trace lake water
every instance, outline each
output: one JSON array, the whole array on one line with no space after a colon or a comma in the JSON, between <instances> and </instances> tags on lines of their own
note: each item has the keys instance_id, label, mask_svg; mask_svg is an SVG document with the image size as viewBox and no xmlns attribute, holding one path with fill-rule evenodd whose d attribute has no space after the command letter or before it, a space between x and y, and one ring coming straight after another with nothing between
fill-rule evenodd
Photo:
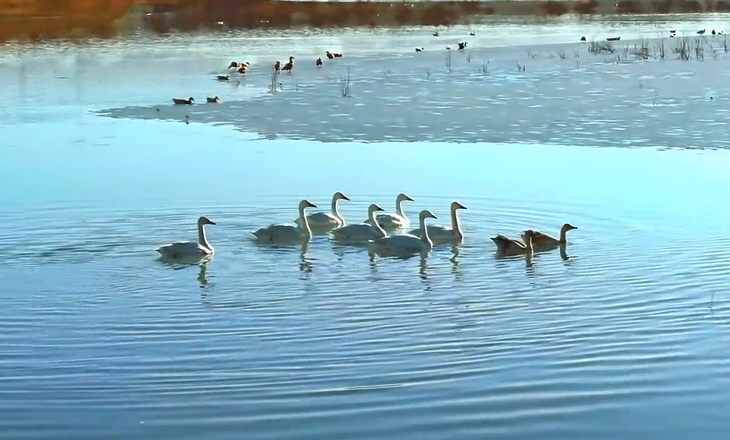
<instances>
[{"instance_id":1,"label":"lake water","mask_svg":"<svg viewBox=\"0 0 730 440\"><path fill-rule=\"evenodd\" d=\"M5 46L0 66L1 154L4 172L0 176L0 252L6 255L0 268L0 438L17 439L493 439L721 439L729 429L730 371L727 283L730 278L730 206L723 201L729 187L727 55L721 37L704 38L705 60L676 61L667 37L667 59L641 61L612 54L593 55L575 41L582 35L599 40L619 32L624 39L656 38L659 29L677 28L680 35L720 26L727 16L694 17L684 20L571 23L484 26L471 38L467 28L451 28L436 39L429 29L369 32L200 35L152 38L143 36L78 46ZM416 199L404 207L411 219L426 207L448 224L448 203L460 200L466 239L461 247L439 246L425 259L370 258L362 248L335 245L327 236L316 236L307 247L270 247L253 244L251 232L270 223L293 220L299 199L308 198L325 210L334 191L343 191L353 200L340 205L348 222L364 220L367 205L375 201L390 212L399 191ZM538 254L530 266L522 258L496 259L490 236L535 228L555 235L564 221L575 225L565 259L557 252ZM217 255L205 265L175 266L157 262L156 247L169 241L195 238L195 219L205 214L218 223L207 230ZM212 80L233 58L253 61L252 74L231 84ZM269 60L297 56L295 72L279 76L283 89L270 93ZM173 108L169 98L191 96L205 103L204 96L219 95L223 103ZM328 48L347 56L315 70L312 58ZM446 68L444 45L470 40L468 53L452 53L452 72ZM352 97L342 97L340 85L350 68ZM511 45L514 28L522 35Z\"/></svg>"}]
</instances>

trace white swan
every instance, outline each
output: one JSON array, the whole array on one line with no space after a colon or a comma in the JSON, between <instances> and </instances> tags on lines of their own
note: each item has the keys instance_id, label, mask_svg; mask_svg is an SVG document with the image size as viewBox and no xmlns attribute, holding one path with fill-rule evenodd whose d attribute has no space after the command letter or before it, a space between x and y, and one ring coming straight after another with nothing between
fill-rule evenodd
<instances>
[{"instance_id":1,"label":"white swan","mask_svg":"<svg viewBox=\"0 0 730 440\"><path fill-rule=\"evenodd\" d=\"M299 219L302 227L292 224L272 224L266 227L259 229L253 233L258 241L265 242L294 241L308 241L311 237L311 231L305 213L305 208L316 208L316 205L305 199L299 203Z\"/></svg>"},{"instance_id":2,"label":"white swan","mask_svg":"<svg viewBox=\"0 0 730 440\"><path fill-rule=\"evenodd\" d=\"M323 212L316 212L307 215L307 220L312 231L317 232L327 232L336 227L344 225L345 221L338 209L338 201L341 200L351 201L346 195L341 192L335 192L332 198L331 205L331 213ZM301 226L301 224L298 217L294 222L299 226Z\"/></svg>"},{"instance_id":3,"label":"white swan","mask_svg":"<svg viewBox=\"0 0 730 440\"><path fill-rule=\"evenodd\" d=\"M372 223L359 223L346 225L333 229L331 232L335 239L346 241L361 241L365 243L369 240L385 237L386 233L378 223L374 221L375 213L384 210L376 204L371 204L368 209L368 216Z\"/></svg>"},{"instance_id":4,"label":"white swan","mask_svg":"<svg viewBox=\"0 0 730 440\"><path fill-rule=\"evenodd\" d=\"M213 225L217 224L204 216L200 216L197 222L198 236L198 242L185 241L175 242L161 246L157 251L165 258L174 259L202 258L214 254L214 248L208 243L204 227L207 224Z\"/></svg>"},{"instance_id":5,"label":"white swan","mask_svg":"<svg viewBox=\"0 0 730 440\"><path fill-rule=\"evenodd\" d=\"M450 207L451 220L452 226L434 225L427 225L429 238L435 243L444 243L458 241L458 242L462 241L464 236L460 226L457 210L467 208L455 200ZM409 234L416 236L420 236L420 227L410 231Z\"/></svg>"},{"instance_id":6,"label":"white swan","mask_svg":"<svg viewBox=\"0 0 730 440\"><path fill-rule=\"evenodd\" d=\"M396 199L396 213L394 214L389 213L379 214L376 217L377 221L382 228L387 231L391 231L408 226L409 222L402 208L402 201L414 201L411 197L401 192ZM366 223L370 223L370 218L364 222Z\"/></svg>"},{"instance_id":7,"label":"white swan","mask_svg":"<svg viewBox=\"0 0 730 440\"><path fill-rule=\"evenodd\" d=\"M408 253L425 252L429 251L434 247L429 235L428 229L425 224L425 220L429 218L435 219L437 218L430 210L422 210L419 215L419 226L420 236L409 234L400 234L388 236L370 241L368 246L377 252L389 254L401 254Z\"/></svg>"}]
</instances>

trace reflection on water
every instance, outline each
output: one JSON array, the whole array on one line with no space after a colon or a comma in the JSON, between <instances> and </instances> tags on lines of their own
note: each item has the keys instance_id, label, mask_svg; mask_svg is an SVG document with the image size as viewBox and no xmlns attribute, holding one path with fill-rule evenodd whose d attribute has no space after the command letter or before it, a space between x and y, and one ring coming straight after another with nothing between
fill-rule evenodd
<instances>
[{"instance_id":1,"label":"reflection on water","mask_svg":"<svg viewBox=\"0 0 730 440\"><path fill-rule=\"evenodd\" d=\"M245 435L252 438L443 439L613 439L623 437L721 439L728 428L725 406L730 388L726 288L730 270L730 207L718 201L729 184L727 151L687 151L677 147L696 144L702 126L707 138L721 146L721 111L702 110L697 96L725 74L721 68L697 82L698 68L722 67L721 60L664 64L661 94L678 105L653 110L620 105L592 123L562 127L568 142L552 144L437 143L363 144L258 141L225 127L96 117L86 110L154 105L178 94L226 86L199 78L210 60L169 59L210 46L174 38L146 54L109 47L110 69L101 62L78 96L71 84L47 81L55 63L28 71L27 102L16 105L14 81L2 90L4 173L0 173L0 253L5 257L0 269L0 346L3 385L0 389L0 438L164 438L225 440ZM343 191L353 200L340 208L346 221L361 221L368 205L406 191L415 200L409 213L428 208L441 218L455 198L470 208L461 220L466 237L461 246L438 245L424 258L370 258L366 248L336 244L327 236L316 236L305 246L259 246L250 234L263 224L288 221L302 197L326 206L334 191ZM503 88L492 109L463 122L503 130L534 117L528 103L555 99L543 117L558 126L605 103L632 100L627 84L657 63L611 65L569 78L567 64L552 74L536 65L534 75L514 84L507 73L486 77L482 89ZM169 237L185 233L200 214L217 220L207 236L217 253L209 262L179 267L157 263L155 249ZM581 226L566 247L535 255L530 266L523 257L497 258L490 237L497 233L513 236L529 228L554 232L567 221ZM636 116L648 141L672 150L630 149L640 129L624 120ZM530 102L526 90L541 83L564 88L561 96L548 86ZM149 59L149 65L134 68L113 58ZM455 90L472 80L458 73L450 79ZM149 53L167 51L168 68ZM650 124L651 114L666 119L665 128ZM396 111L376 108L371 121ZM429 135L442 119L424 121ZM517 115L507 120L500 99ZM159 67L158 78L144 76ZM598 90L584 97L590 83ZM359 35L361 47L373 43ZM443 108L444 121L455 116Z\"/></svg>"}]
</instances>

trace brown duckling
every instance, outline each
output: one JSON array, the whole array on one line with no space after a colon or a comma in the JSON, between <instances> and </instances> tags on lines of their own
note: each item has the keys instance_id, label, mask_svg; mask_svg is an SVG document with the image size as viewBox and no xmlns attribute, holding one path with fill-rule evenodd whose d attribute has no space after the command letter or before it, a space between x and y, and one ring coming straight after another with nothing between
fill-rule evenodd
<instances>
[{"instance_id":1,"label":"brown duckling","mask_svg":"<svg viewBox=\"0 0 730 440\"><path fill-rule=\"evenodd\" d=\"M282 66L280 61L276 61L273 67L275 72L278 73L282 70L281 69Z\"/></svg>"},{"instance_id":2,"label":"brown duckling","mask_svg":"<svg viewBox=\"0 0 730 440\"><path fill-rule=\"evenodd\" d=\"M553 248L567 244L567 232L578 228L568 223L565 223L560 230L559 238L555 238L547 234L537 231L533 231L533 244L535 248ZM524 234L522 238L524 239Z\"/></svg>"},{"instance_id":3,"label":"brown duckling","mask_svg":"<svg viewBox=\"0 0 730 440\"><path fill-rule=\"evenodd\" d=\"M323 63L323 62L320 56L316 60L315 65L316 63L316 67L322 67Z\"/></svg>"},{"instance_id":4,"label":"brown duckling","mask_svg":"<svg viewBox=\"0 0 730 440\"><path fill-rule=\"evenodd\" d=\"M192 105L194 102L194 98L192 97L187 98L189 99L172 98L173 103L176 105Z\"/></svg>"},{"instance_id":5,"label":"brown duckling","mask_svg":"<svg viewBox=\"0 0 730 440\"><path fill-rule=\"evenodd\" d=\"M340 53L332 53L328 51L326 51L326 54L327 58L331 60L335 58L340 58L344 56Z\"/></svg>"},{"instance_id":6,"label":"brown duckling","mask_svg":"<svg viewBox=\"0 0 730 440\"><path fill-rule=\"evenodd\" d=\"M525 230L522 235L526 239L524 243L518 240L511 239L500 234L490 239L497 245L497 250L500 255L523 255L532 256L533 252L533 241L534 231L530 230Z\"/></svg>"},{"instance_id":7,"label":"brown duckling","mask_svg":"<svg viewBox=\"0 0 730 440\"><path fill-rule=\"evenodd\" d=\"M216 78L217 80L222 81L226 81L230 80L230 79L229 75L217 75Z\"/></svg>"},{"instance_id":8,"label":"brown duckling","mask_svg":"<svg viewBox=\"0 0 730 440\"><path fill-rule=\"evenodd\" d=\"M220 100L218 96L214 96L216 97L206 97L207 104L208 103L220 103Z\"/></svg>"}]
</instances>

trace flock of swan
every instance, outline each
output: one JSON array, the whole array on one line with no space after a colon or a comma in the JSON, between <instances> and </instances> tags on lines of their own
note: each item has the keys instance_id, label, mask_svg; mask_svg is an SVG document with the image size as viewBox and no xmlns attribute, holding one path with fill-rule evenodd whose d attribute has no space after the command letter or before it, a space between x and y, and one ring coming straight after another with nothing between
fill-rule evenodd
<instances>
[{"instance_id":1,"label":"flock of swan","mask_svg":"<svg viewBox=\"0 0 730 440\"><path fill-rule=\"evenodd\" d=\"M331 202L331 212L306 213L307 208L318 208L306 198L299 203L299 216L291 223L275 223L252 232L259 243L285 244L308 242L314 234L331 234L332 238L342 243L367 245L370 252L382 255L404 256L416 253L426 253L432 250L435 244L459 244L464 238L457 211L467 208L456 200L450 205L451 226L426 224L427 219L438 219L429 209L420 211L418 228L407 231L410 223L402 208L403 201L415 201L405 193L397 195L395 213L386 213L378 204L370 204L368 208L368 218L360 223L346 223L338 208L338 201L351 199L341 192L335 192ZM518 240L499 234L491 238L496 246L498 254L503 256L524 255L530 259L534 252L551 250L567 244L566 233L578 228L566 222L561 228L559 238L531 229L525 230ZM217 224L203 215L197 220L198 242L182 241L164 245L157 249L163 258L175 260L200 259L212 256L215 250L208 242L204 226Z\"/></svg>"}]
</instances>

